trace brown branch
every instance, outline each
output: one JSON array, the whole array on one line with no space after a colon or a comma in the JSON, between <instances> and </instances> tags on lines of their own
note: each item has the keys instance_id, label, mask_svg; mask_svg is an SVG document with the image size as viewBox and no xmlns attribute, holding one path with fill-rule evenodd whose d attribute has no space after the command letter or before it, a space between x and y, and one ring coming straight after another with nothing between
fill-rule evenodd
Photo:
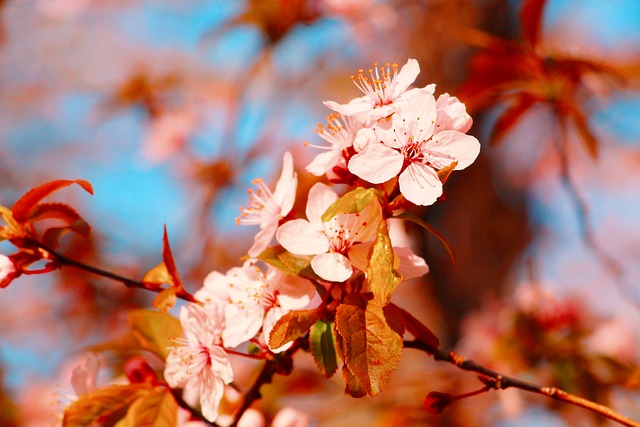
<instances>
[{"instance_id":1,"label":"brown branch","mask_svg":"<svg viewBox=\"0 0 640 427\"><path fill-rule=\"evenodd\" d=\"M640 427L640 423L625 416L615 411L608 407L574 395L554 387L543 387L511 377L507 376L478 364L459 355L453 352L447 352L431 346L419 340L404 341L405 347L421 350L433 356L436 361L442 361L450 363L463 370L477 373L492 380L486 385L491 385L491 388L498 390L510 388L516 388L525 391L550 397L557 400L587 409L626 426L635 427Z\"/></svg>"},{"instance_id":2,"label":"brown branch","mask_svg":"<svg viewBox=\"0 0 640 427\"><path fill-rule=\"evenodd\" d=\"M151 287L140 281L133 280L103 269L82 263L59 253L36 241L32 241L31 243L46 253L46 258L61 266L73 267L90 273L96 275L120 282L130 288L138 288L157 293L163 292L164 288L156 287ZM176 294L177 298L190 302L200 304L190 293L181 288Z\"/></svg>"},{"instance_id":3,"label":"brown branch","mask_svg":"<svg viewBox=\"0 0 640 427\"><path fill-rule=\"evenodd\" d=\"M275 374L279 373L287 375L290 373L293 367L292 356L300 347L300 343L297 339L290 348L283 353L274 355L267 359L258 376L251 387L244 395L242 405L238 408L234 414L234 418L233 423L228 427L237 427L238 423L245 412L254 402L262 397L260 390L263 385L271 382Z\"/></svg>"}]
</instances>

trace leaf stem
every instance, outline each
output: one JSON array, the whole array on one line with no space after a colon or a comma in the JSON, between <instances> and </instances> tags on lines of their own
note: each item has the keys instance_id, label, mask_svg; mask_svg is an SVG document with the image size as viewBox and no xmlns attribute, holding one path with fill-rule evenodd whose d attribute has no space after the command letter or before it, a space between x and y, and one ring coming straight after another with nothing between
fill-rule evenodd
<instances>
[{"instance_id":1,"label":"leaf stem","mask_svg":"<svg viewBox=\"0 0 640 427\"><path fill-rule=\"evenodd\" d=\"M492 379L492 380L484 384L496 390L500 390L510 388L516 388L525 391L550 397L557 400L587 409L593 412L597 413L622 425L632 427L640 427L640 423L621 414L608 407L574 395L554 387L543 387L504 375L496 371L487 368L461 356L453 352L447 352L431 346L419 340L412 341L404 341L405 347L423 351L433 356L436 361L442 361L450 363L463 370L477 373Z\"/></svg>"}]
</instances>

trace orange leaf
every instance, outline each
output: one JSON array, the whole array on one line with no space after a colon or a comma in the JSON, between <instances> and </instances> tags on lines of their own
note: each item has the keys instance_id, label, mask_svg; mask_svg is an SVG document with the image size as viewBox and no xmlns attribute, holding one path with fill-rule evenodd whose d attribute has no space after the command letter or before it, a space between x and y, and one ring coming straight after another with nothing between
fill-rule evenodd
<instances>
[{"instance_id":1,"label":"orange leaf","mask_svg":"<svg viewBox=\"0 0 640 427\"><path fill-rule=\"evenodd\" d=\"M162 312L167 313L175 304L177 300L177 296L176 293L180 290L176 287L172 287L163 290L155 297L152 303L152 306Z\"/></svg>"},{"instance_id":2,"label":"orange leaf","mask_svg":"<svg viewBox=\"0 0 640 427\"><path fill-rule=\"evenodd\" d=\"M388 307L384 308L389 311L393 311L401 316L404 324L408 332L412 334L415 338L432 347L437 349L439 346L439 340L435 334L430 329L408 312L392 303Z\"/></svg>"},{"instance_id":3,"label":"orange leaf","mask_svg":"<svg viewBox=\"0 0 640 427\"><path fill-rule=\"evenodd\" d=\"M269 341L270 348L276 349L306 334L314 323L319 320L321 313L319 309L311 309L309 310L299 310L291 311L278 320L275 324L270 334Z\"/></svg>"},{"instance_id":4,"label":"orange leaf","mask_svg":"<svg viewBox=\"0 0 640 427\"><path fill-rule=\"evenodd\" d=\"M41 185L30 190L21 197L14 205L12 209L14 219L20 222L24 222L35 205L50 194L60 189L71 185L75 183L81 186L86 191L93 195L93 189L90 183L84 180L54 180Z\"/></svg>"},{"instance_id":5,"label":"orange leaf","mask_svg":"<svg viewBox=\"0 0 640 427\"><path fill-rule=\"evenodd\" d=\"M367 393L373 396L380 392L391 374L396 370L402 355L403 347L402 331L395 331L386 321L383 307L374 300L367 301L362 297L351 298L351 303L340 304L336 312L336 327L343 340L344 359L347 373L351 372ZM347 392L349 392L349 382L347 382ZM343 367L343 376L346 371Z\"/></svg>"}]
</instances>

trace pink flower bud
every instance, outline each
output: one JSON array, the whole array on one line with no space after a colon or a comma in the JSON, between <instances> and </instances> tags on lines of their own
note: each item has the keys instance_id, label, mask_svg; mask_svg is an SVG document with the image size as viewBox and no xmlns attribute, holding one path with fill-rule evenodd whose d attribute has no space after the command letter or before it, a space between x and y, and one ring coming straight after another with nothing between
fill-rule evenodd
<instances>
[{"instance_id":1,"label":"pink flower bud","mask_svg":"<svg viewBox=\"0 0 640 427\"><path fill-rule=\"evenodd\" d=\"M4 288L8 286L12 281L14 279L19 276L21 272L18 269L12 258L8 257L4 255L0 255L0 288Z\"/></svg>"}]
</instances>

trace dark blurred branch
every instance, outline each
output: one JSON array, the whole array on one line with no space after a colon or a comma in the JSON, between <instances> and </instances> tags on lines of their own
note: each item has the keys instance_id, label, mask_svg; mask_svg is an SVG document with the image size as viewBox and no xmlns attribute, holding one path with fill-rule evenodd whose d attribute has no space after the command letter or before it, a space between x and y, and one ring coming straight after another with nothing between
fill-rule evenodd
<instances>
[{"instance_id":1,"label":"dark blurred branch","mask_svg":"<svg viewBox=\"0 0 640 427\"><path fill-rule=\"evenodd\" d=\"M428 354L433 356L436 361L442 361L450 363L463 370L477 373L488 379L484 384L496 390L501 390L509 388L515 388L529 392L546 396L567 403L587 409L626 426L635 427L640 427L640 422L635 421L619 413L608 407L574 395L560 389L553 387L543 387L507 376L478 364L459 355L453 352L446 352L431 346L419 340L404 341L404 347L421 350Z\"/></svg>"}]
</instances>

